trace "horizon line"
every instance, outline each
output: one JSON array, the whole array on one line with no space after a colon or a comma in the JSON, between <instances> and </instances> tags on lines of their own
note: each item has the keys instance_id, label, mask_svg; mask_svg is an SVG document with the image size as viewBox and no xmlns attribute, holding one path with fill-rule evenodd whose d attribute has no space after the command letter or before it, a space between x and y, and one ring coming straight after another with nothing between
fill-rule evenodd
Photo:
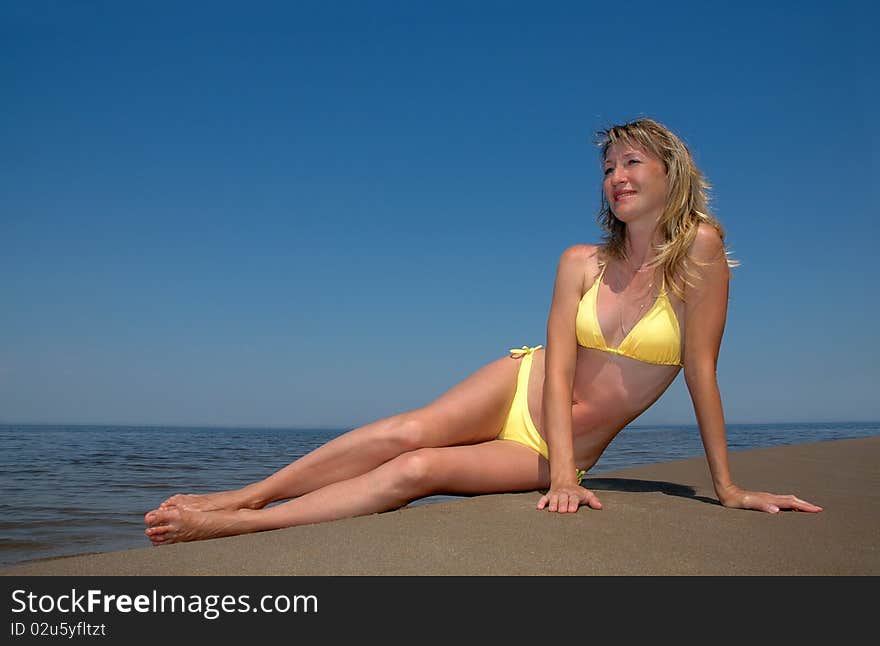
<instances>
[{"instance_id":1,"label":"horizon line","mask_svg":"<svg viewBox=\"0 0 880 646\"><path fill-rule=\"evenodd\" d=\"M288 425L220 424L188 423L142 423L84 422L10 421L0 420L0 426L79 427L159 428L238 430L340 431L353 430L363 425L349 425L337 426L331 425L297 426ZM726 426L785 425L848 424L880 424L880 419L840 419L838 420L821 420L755 421L740 422L732 421L726 422ZM685 423L651 423L631 424L624 427L633 429L648 428L688 427L698 428L696 421Z\"/></svg>"}]
</instances>

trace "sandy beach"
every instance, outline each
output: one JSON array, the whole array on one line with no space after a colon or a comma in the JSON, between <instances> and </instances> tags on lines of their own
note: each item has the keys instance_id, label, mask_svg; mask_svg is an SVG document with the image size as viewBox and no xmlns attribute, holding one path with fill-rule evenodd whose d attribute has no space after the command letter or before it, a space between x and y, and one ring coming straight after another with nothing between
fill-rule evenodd
<instances>
[{"instance_id":1,"label":"sandy beach","mask_svg":"<svg viewBox=\"0 0 880 646\"><path fill-rule=\"evenodd\" d=\"M536 511L537 492L482 496L408 507L397 511L315 525L198 542L44 560L13 565L0 570L5 576L26 575L298 575L302 576L493 575L717 575L761 575L784 576L880 575L880 437L874 437L731 452L731 467L736 482L743 487L795 494L826 508L821 514L785 512L776 515L722 508L716 501L705 460L696 458L627 469L587 478L584 485L598 494L605 508L563 515Z\"/></svg>"}]
</instances>

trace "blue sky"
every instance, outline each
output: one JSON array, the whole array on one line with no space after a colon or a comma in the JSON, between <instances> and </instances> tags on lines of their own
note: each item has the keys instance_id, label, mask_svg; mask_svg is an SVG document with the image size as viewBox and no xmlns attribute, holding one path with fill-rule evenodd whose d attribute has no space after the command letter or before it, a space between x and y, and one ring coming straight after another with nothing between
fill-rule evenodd
<instances>
[{"instance_id":1,"label":"blue sky","mask_svg":"<svg viewBox=\"0 0 880 646\"><path fill-rule=\"evenodd\" d=\"M567 245L598 240L599 167L592 135L599 127L651 115L681 134L713 185L713 207L742 266L735 271L718 375L728 422L874 420L880 418L877 336L878 136L868 119L878 113L877 47L870 45L879 11L869 2L696 3L476 2L118 3L113 2L0 2L0 273L0 421L37 422L349 427L426 403L510 347L543 343L556 262ZM681 376L638 424L693 423L693 411Z\"/></svg>"}]
</instances>

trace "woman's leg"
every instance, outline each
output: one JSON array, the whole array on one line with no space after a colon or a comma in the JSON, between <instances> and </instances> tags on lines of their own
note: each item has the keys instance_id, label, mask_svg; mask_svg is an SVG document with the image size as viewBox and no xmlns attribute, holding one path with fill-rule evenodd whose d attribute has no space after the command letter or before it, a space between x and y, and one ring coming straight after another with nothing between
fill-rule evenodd
<instances>
[{"instance_id":1,"label":"woman's leg","mask_svg":"<svg viewBox=\"0 0 880 646\"><path fill-rule=\"evenodd\" d=\"M520 360L504 357L481 368L425 407L384 419L353 430L319 447L263 480L237 490L204 495L174 495L159 506L161 510L175 506L186 510L199 511L246 509L259 509L272 502L297 497L335 482L344 481L365 473L402 454L421 448L451 446L482 442L494 438L500 430L514 395Z\"/></svg>"},{"instance_id":2,"label":"woman's leg","mask_svg":"<svg viewBox=\"0 0 880 646\"><path fill-rule=\"evenodd\" d=\"M285 503L259 510L242 509L203 512L174 508L156 510L147 514L147 536L156 545L247 533L327 521L396 509L415 499L438 493L457 494L481 494L542 489L549 485L549 463L533 450L514 442L502 440L492 440L477 445L421 449L405 453L360 476L333 483Z\"/></svg>"}]
</instances>

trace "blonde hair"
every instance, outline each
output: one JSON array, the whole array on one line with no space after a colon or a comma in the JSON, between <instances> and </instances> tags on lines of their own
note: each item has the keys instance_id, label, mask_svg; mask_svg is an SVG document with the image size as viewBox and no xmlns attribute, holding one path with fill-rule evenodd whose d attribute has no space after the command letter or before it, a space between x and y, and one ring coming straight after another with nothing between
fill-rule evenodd
<instances>
[{"instance_id":1,"label":"blonde hair","mask_svg":"<svg viewBox=\"0 0 880 646\"><path fill-rule=\"evenodd\" d=\"M728 265L735 268L739 263L731 259L724 243L725 234L722 224L710 213L708 191L711 186L695 164L688 148L674 133L657 121L645 117L620 125L614 125L597 133L597 144L601 149L601 155L603 162L610 146L620 143L644 149L662 161L666 169L668 190L665 208L657 223L662 241L654 246L654 257L649 266L660 269L664 280L678 297L684 299L685 286L692 284L688 277L692 273L687 253L696 236L700 223L706 223L715 228L721 238ZM596 219L604 232L601 250L604 264L612 258L627 259L625 244L626 225L615 217L602 190L601 207Z\"/></svg>"}]
</instances>

